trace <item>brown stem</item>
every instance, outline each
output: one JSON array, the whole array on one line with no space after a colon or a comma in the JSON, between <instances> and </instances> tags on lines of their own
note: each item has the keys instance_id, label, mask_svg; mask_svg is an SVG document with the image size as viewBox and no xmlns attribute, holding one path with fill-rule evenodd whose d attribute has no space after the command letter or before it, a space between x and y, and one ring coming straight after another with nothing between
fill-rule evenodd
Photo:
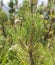
<instances>
[{"instance_id":1,"label":"brown stem","mask_svg":"<svg viewBox=\"0 0 55 65\"><path fill-rule=\"evenodd\" d=\"M29 51L30 61L31 65L34 65L34 61L32 53L33 43L33 39L35 28L33 20L33 0L31 0L31 9L32 19L31 23L32 22L30 30L30 34L29 45Z\"/></svg>"},{"instance_id":2,"label":"brown stem","mask_svg":"<svg viewBox=\"0 0 55 65\"><path fill-rule=\"evenodd\" d=\"M2 29L4 37L7 38L5 30L3 23L2 24Z\"/></svg>"},{"instance_id":3,"label":"brown stem","mask_svg":"<svg viewBox=\"0 0 55 65\"><path fill-rule=\"evenodd\" d=\"M34 65L33 54L32 56L32 51L29 52L29 53L31 65Z\"/></svg>"}]
</instances>

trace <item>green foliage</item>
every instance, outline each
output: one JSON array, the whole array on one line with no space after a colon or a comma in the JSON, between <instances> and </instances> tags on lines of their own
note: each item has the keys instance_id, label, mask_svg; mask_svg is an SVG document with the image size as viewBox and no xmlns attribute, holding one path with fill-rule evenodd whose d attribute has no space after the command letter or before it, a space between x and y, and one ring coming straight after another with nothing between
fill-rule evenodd
<instances>
[{"instance_id":1,"label":"green foliage","mask_svg":"<svg viewBox=\"0 0 55 65\"><path fill-rule=\"evenodd\" d=\"M10 14L9 18L12 25L14 24L15 16L12 14Z\"/></svg>"},{"instance_id":2,"label":"green foliage","mask_svg":"<svg viewBox=\"0 0 55 65\"><path fill-rule=\"evenodd\" d=\"M3 23L8 20L7 16L1 9L0 11L0 24Z\"/></svg>"},{"instance_id":3,"label":"green foliage","mask_svg":"<svg viewBox=\"0 0 55 65\"><path fill-rule=\"evenodd\" d=\"M14 23L15 18L12 13L11 15L10 13L10 21L7 20L7 18L6 14L1 10L0 13L0 30L1 28L0 33L0 65L54 65L55 61L55 19L54 19L55 17L53 13L52 14L52 10L50 10L51 9L47 7L46 9L44 8L43 7L43 12L41 13L42 8L40 8L41 6L38 8L38 11L37 8L33 10L35 11L31 11L31 4L33 3L28 3L30 2L26 0L26 1L24 0L23 4L19 9L17 15L18 13L18 18L19 20L15 26ZM13 0L12 3L8 6L11 6L13 9ZM49 17L47 20L46 16L50 16ZM20 26L20 22L22 25L23 26ZM43 13L47 13L47 15L45 14ZM47 12L50 11L50 13ZM47 8L48 10L46 10ZM13 11L12 12L13 14ZM7 21L7 24L6 22Z\"/></svg>"}]
</instances>

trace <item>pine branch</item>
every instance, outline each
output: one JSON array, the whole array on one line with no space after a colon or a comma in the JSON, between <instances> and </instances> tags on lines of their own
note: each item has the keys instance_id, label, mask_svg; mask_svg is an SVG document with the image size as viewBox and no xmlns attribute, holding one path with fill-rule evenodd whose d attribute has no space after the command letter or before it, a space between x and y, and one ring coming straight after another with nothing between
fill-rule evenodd
<instances>
[{"instance_id":1,"label":"pine branch","mask_svg":"<svg viewBox=\"0 0 55 65\"><path fill-rule=\"evenodd\" d=\"M44 38L45 42L49 37L49 33L51 30L52 26L52 22L51 21L50 26L48 31L45 35Z\"/></svg>"},{"instance_id":2,"label":"pine branch","mask_svg":"<svg viewBox=\"0 0 55 65\"><path fill-rule=\"evenodd\" d=\"M28 52L28 46L27 48L26 44L23 43L25 42L21 39L19 39L21 48L25 51Z\"/></svg>"}]
</instances>

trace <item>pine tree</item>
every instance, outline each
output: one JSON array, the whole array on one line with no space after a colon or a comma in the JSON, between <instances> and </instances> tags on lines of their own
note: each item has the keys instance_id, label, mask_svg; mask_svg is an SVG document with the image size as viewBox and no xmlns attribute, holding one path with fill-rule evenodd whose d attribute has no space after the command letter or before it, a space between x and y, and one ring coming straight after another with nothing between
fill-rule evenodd
<instances>
[{"instance_id":1,"label":"pine tree","mask_svg":"<svg viewBox=\"0 0 55 65\"><path fill-rule=\"evenodd\" d=\"M1 0L1 6L3 6L3 0Z\"/></svg>"},{"instance_id":2,"label":"pine tree","mask_svg":"<svg viewBox=\"0 0 55 65\"><path fill-rule=\"evenodd\" d=\"M13 0L10 0L9 5L10 8L9 13L14 13L15 11Z\"/></svg>"}]
</instances>

